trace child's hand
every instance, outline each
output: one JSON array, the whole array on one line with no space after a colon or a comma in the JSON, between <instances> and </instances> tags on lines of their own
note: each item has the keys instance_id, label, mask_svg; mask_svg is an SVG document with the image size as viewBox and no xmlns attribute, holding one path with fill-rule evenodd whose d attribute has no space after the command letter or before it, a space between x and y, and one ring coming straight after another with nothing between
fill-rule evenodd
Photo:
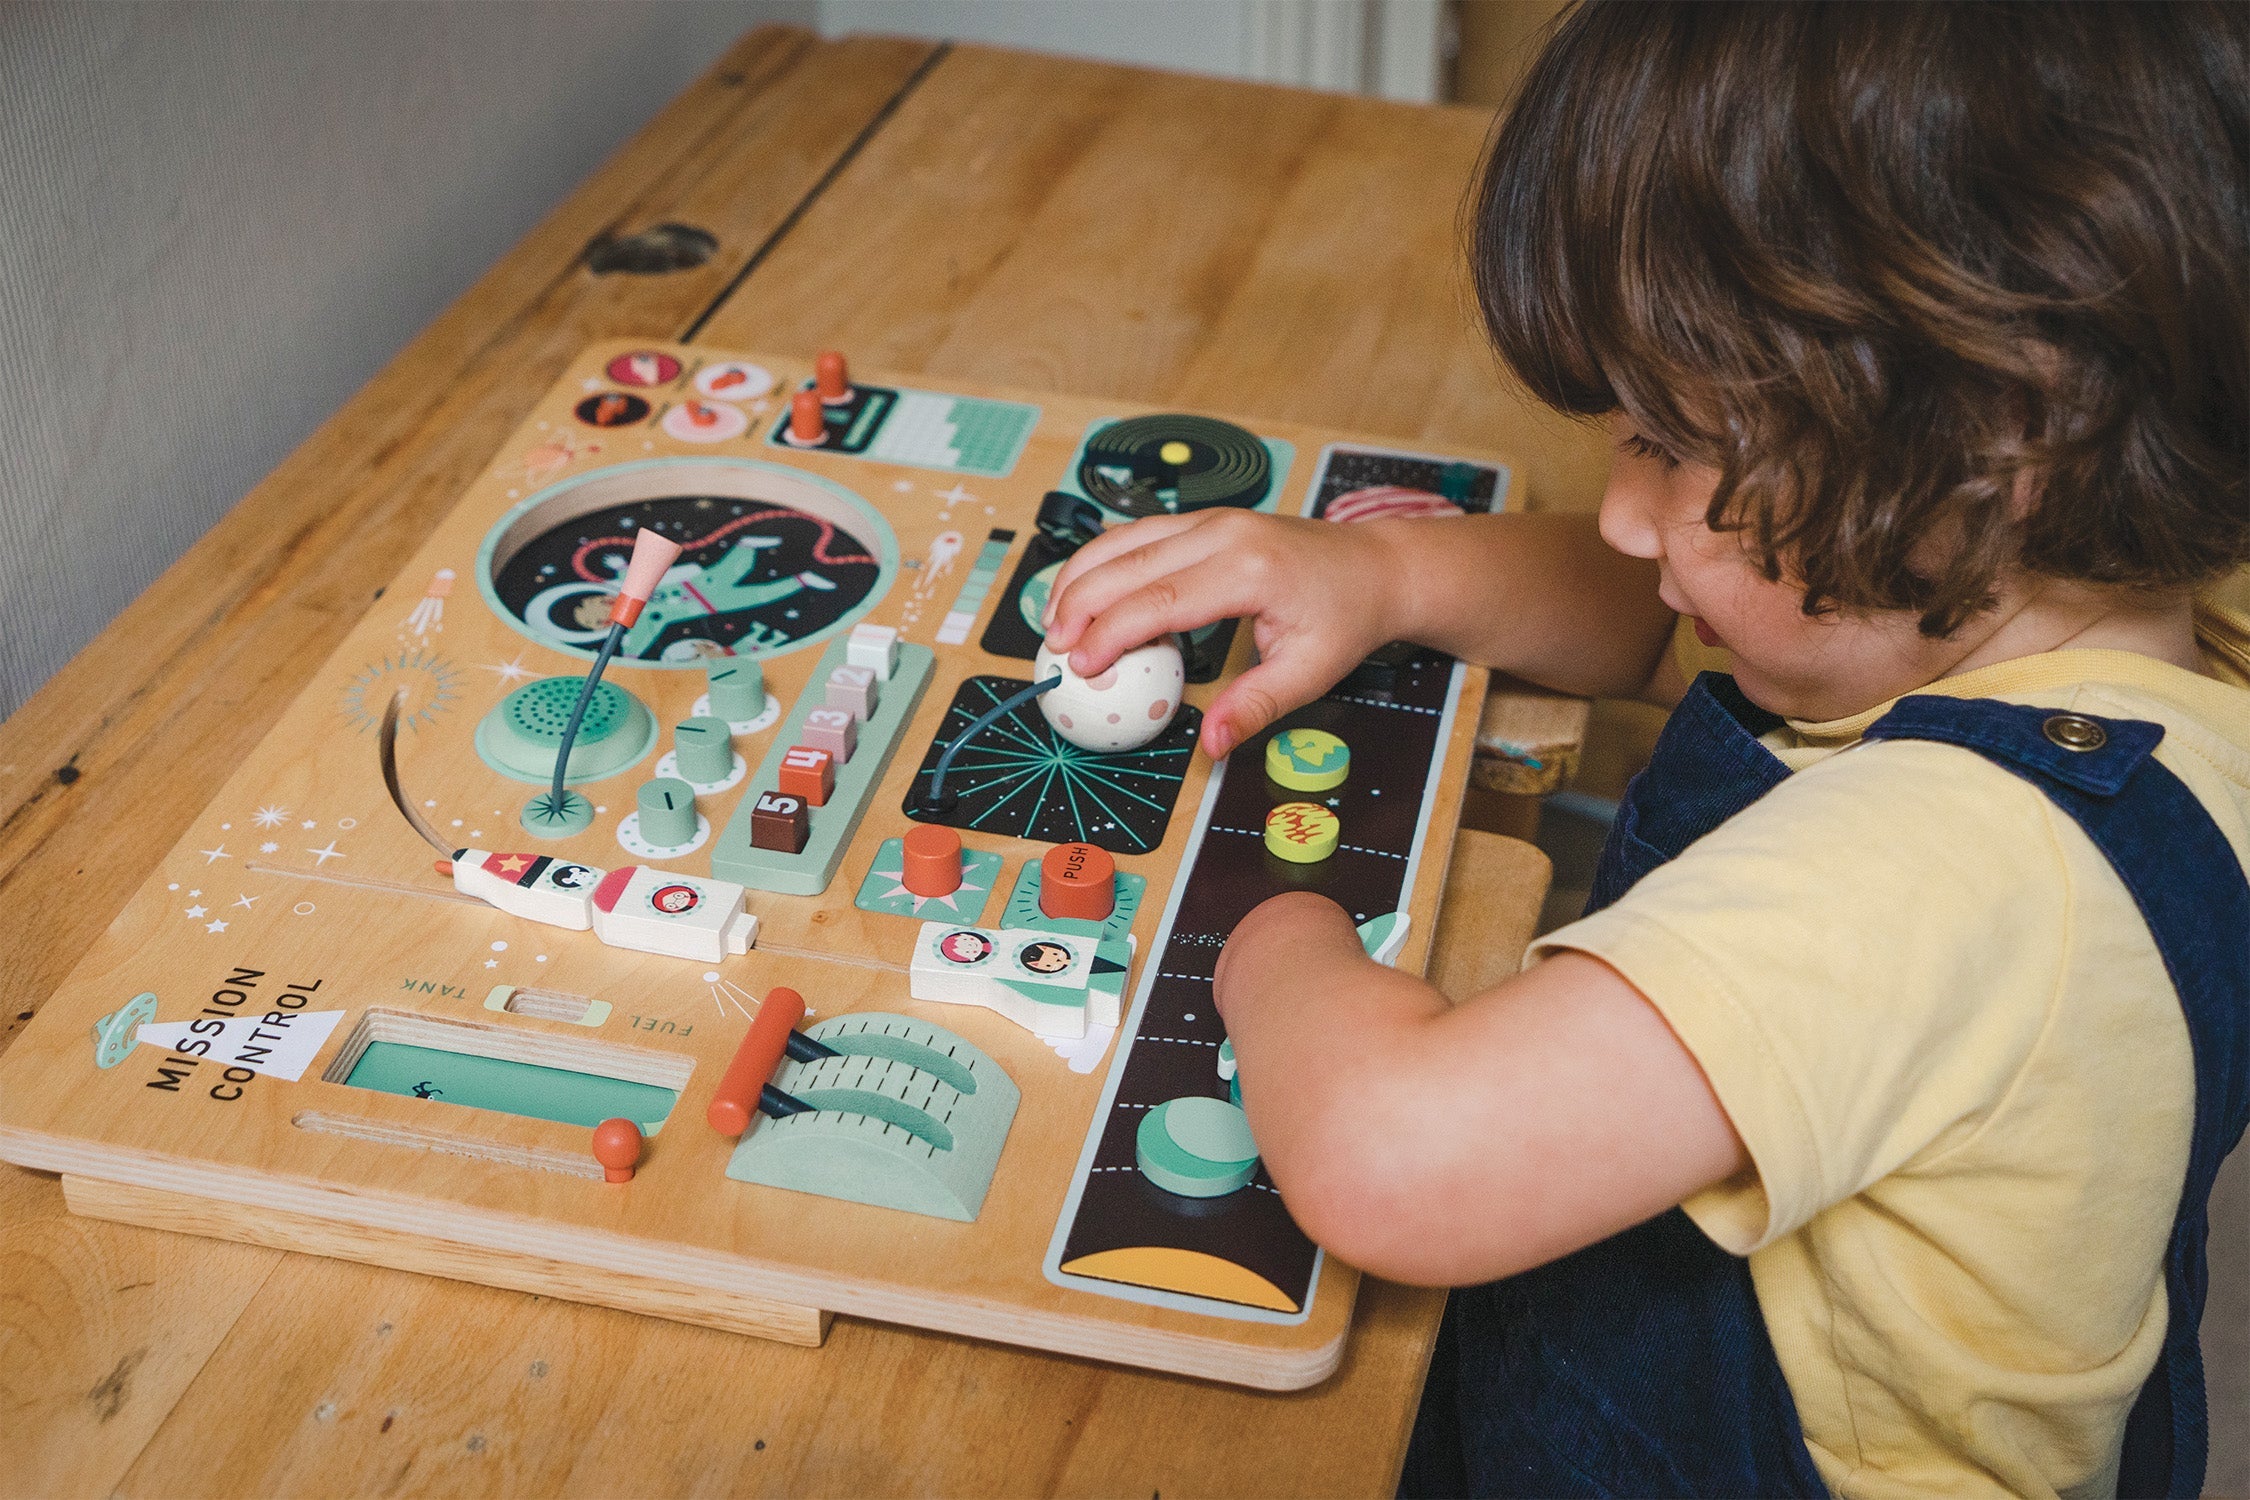
<instances>
[{"instance_id":1,"label":"child's hand","mask_svg":"<svg viewBox=\"0 0 2250 1500\"><path fill-rule=\"evenodd\" d=\"M1072 670L1095 676L1122 653L1167 632L1191 630L1227 618L1249 617L1260 662L1224 688L1206 712L1200 738L1207 754L1219 758L1276 719L1319 696L1373 650L1397 636L1395 596L1402 570L1379 524L1352 526L1227 509L1145 519L1109 530L1080 549L1058 574L1045 618L1050 649L1069 652Z\"/></svg>"}]
</instances>

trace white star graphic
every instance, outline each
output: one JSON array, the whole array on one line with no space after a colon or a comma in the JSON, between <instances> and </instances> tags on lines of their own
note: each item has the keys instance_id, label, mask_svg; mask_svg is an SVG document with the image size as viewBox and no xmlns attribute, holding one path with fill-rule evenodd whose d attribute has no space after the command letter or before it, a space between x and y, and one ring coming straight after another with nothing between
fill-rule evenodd
<instances>
[{"instance_id":1,"label":"white star graphic","mask_svg":"<svg viewBox=\"0 0 2250 1500\"><path fill-rule=\"evenodd\" d=\"M205 925L207 933L221 933L227 930L228 924L225 920L215 918Z\"/></svg>"},{"instance_id":2,"label":"white star graphic","mask_svg":"<svg viewBox=\"0 0 2250 1500\"><path fill-rule=\"evenodd\" d=\"M239 896L232 905L247 909L252 907L254 903L259 897L245 894Z\"/></svg>"},{"instance_id":3,"label":"white star graphic","mask_svg":"<svg viewBox=\"0 0 2250 1500\"><path fill-rule=\"evenodd\" d=\"M200 904L197 904L184 909L184 913L194 919L200 919L207 914L207 908Z\"/></svg>"},{"instance_id":4,"label":"white star graphic","mask_svg":"<svg viewBox=\"0 0 2250 1500\"><path fill-rule=\"evenodd\" d=\"M266 854L272 854L278 851L280 845L271 841L262 843L259 847L259 852Z\"/></svg>"},{"instance_id":5,"label":"white star graphic","mask_svg":"<svg viewBox=\"0 0 2250 1500\"><path fill-rule=\"evenodd\" d=\"M516 657L505 663L494 663L480 664L481 669L495 672L499 677L502 686L507 686L520 681L529 679L534 673L523 665L521 652Z\"/></svg>"},{"instance_id":6,"label":"white star graphic","mask_svg":"<svg viewBox=\"0 0 2250 1500\"><path fill-rule=\"evenodd\" d=\"M305 819L300 823L301 828L309 830L317 827L317 820L309 819Z\"/></svg>"},{"instance_id":7,"label":"white star graphic","mask_svg":"<svg viewBox=\"0 0 2250 1500\"><path fill-rule=\"evenodd\" d=\"M935 492L936 497L951 505L976 501L980 498L965 490L965 488L957 481L949 490Z\"/></svg>"},{"instance_id":8,"label":"white star graphic","mask_svg":"<svg viewBox=\"0 0 2250 1500\"><path fill-rule=\"evenodd\" d=\"M223 842L216 848L197 851L206 857L207 865L213 863L219 858L234 857L226 851Z\"/></svg>"},{"instance_id":9,"label":"white star graphic","mask_svg":"<svg viewBox=\"0 0 2250 1500\"><path fill-rule=\"evenodd\" d=\"M335 849L335 841L333 837L324 848L308 848L306 852L315 856L318 862L316 867L324 867L326 860L332 857L344 857L341 851Z\"/></svg>"},{"instance_id":10,"label":"white star graphic","mask_svg":"<svg viewBox=\"0 0 2250 1500\"><path fill-rule=\"evenodd\" d=\"M258 827L267 828L278 826L288 819L288 811L285 807L275 806L260 806L252 820Z\"/></svg>"},{"instance_id":11,"label":"white star graphic","mask_svg":"<svg viewBox=\"0 0 2250 1500\"><path fill-rule=\"evenodd\" d=\"M483 966L489 969L498 967L498 959L486 959Z\"/></svg>"}]
</instances>

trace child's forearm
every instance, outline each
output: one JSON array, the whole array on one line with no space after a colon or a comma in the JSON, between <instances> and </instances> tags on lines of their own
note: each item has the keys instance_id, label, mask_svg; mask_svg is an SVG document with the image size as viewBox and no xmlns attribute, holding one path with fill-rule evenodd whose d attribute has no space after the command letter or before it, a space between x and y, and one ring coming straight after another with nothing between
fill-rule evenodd
<instances>
[{"instance_id":1,"label":"child's forearm","mask_svg":"<svg viewBox=\"0 0 2250 1500\"><path fill-rule=\"evenodd\" d=\"M1368 523L1392 559L1394 606L1401 637L1557 690L1585 696L1648 697L1664 662L1676 617L1657 597L1658 577L1654 564L1617 553L1601 539L1592 515L1532 513L1435 521L1421 519Z\"/></svg>"},{"instance_id":2,"label":"child's forearm","mask_svg":"<svg viewBox=\"0 0 2250 1500\"><path fill-rule=\"evenodd\" d=\"M1215 978L1215 1000L1236 1052L1245 1109L1268 1173L1298 1224L1321 1245L1375 1275L1424 1284L1469 1284L1523 1271L1639 1222L1745 1167L1743 1148L1698 1066L1653 1006L1604 963L1566 952L1455 1006L1424 981L1367 960L1345 912L1320 896L1296 892L1257 907L1230 936Z\"/></svg>"}]
</instances>

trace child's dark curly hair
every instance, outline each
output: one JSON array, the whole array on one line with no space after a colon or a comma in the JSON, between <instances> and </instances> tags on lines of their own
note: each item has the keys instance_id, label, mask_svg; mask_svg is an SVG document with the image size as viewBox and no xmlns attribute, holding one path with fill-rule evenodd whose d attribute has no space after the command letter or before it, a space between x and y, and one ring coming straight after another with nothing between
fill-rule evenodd
<instances>
[{"instance_id":1,"label":"child's dark curly hair","mask_svg":"<svg viewBox=\"0 0 2250 1500\"><path fill-rule=\"evenodd\" d=\"M1986 604L2003 569L2172 596L2250 562L2250 8L2232 5L1597 3L1565 18L1491 142L1472 214L1477 293L1496 347L1537 396L1589 416L1622 409L1652 442L1722 471L1709 523L1741 532L1770 575L1803 585L1807 611L1913 609L1927 634L1946 635Z\"/></svg>"}]
</instances>

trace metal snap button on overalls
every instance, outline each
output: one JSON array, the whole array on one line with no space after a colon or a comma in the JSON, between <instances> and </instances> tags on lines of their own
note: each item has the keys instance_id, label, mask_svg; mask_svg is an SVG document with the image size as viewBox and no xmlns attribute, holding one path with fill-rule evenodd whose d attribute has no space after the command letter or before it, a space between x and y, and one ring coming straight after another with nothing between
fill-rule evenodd
<instances>
[{"instance_id":1,"label":"metal snap button on overalls","mask_svg":"<svg viewBox=\"0 0 2250 1500\"><path fill-rule=\"evenodd\" d=\"M2106 743L2107 733L2098 722L2078 714L2058 713L2047 718L2042 725L2044 736L2055 745L2074 752L2086 752L2098 749Z\"/></svg>"}]
</instances>

